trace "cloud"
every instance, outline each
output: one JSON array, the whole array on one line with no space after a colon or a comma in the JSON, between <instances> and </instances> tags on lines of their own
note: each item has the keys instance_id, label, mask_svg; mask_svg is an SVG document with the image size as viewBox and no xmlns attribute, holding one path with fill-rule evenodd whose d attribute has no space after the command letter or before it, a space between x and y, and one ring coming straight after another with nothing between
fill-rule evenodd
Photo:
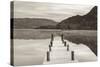
<instances>
[{"instance_id":1,"label":"cloud","mask_svg":"<svg viewBox=\"0 0 100 67\"><path fill-rule=\"evenodd\" d=\"M17 18L31 18L29 17L34 18L43 18L52 19L56 21L60 21L66 18L76 15L83 15L89 12L93 7L93 5L75 5L67 4L69 5L65 4L61 4L51 3L46 3L34 2L30 2L18 1L14 1L14 17Z\"/></svg>"}]
</instances>

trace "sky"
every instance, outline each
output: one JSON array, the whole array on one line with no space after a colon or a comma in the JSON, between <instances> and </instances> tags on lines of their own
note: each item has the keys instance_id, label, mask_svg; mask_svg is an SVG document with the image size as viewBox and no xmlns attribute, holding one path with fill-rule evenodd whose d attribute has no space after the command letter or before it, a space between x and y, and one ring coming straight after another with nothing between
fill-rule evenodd
<instances>
[{"instance_id":1,"label":"sky","mask_svg":"<svg viewBox=\"0 0 100 67\"><path fill-rule=\"evenodd\" d=\"M60 4L56 3L50 3L36 2L31 2L25 1L27 2L23 1L15 1L14 4L14 18L44 18L53 20L59 22L63 20L72 16L79 15L84 15L88 13L94 6L92 5L84 5L72 4L74 5L70 4L64 4L58 3Z\"/></svg>"}]
</instances>

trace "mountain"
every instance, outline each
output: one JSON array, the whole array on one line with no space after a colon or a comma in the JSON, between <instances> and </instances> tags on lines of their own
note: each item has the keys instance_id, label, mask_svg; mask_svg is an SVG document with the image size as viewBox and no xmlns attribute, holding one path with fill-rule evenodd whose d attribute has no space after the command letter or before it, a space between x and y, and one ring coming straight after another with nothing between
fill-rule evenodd
<instances>
[{"instance_id":1,"label":"mountain","mask_svg":"<svg viewBox=\"0 0 100 67\"><path fill-rule=\"evenodd\" d=\"M70 17L67 19L62 20L61 22L57 24L58 23L54 21L49 19L35 18L12 18L11 21L13 28L18 29L65 29L69 30L67 29L74 30L97 30L97 6L96 6L92 8L90 12L85 15L82 16L78 15Z\"/></svg>"},{"instance_id":2,"label":"mountain","mask_svg":"<svg viewBox=\"0 0 100 67\"><path fill-rule=\"evenodd\" d=\"M56 29L66 29L79 30L97 30L97 6L96 6L92 8L90 12L83 16L78 15L70 17L70 18L64 20L59 23L58 23L56 27L58 28Z\"/></svg>"},{"instance_id":3,"label":"mountain","mask_svg":"<svg viewBox=\"0 0 100 67\"><path fill-rule=\"evenodd\" d=\"M55 25L58 23L52 20L47 19L35 18L12 18L11 21L12 25L13 23L13 28L16 29L31 29L36 28L41 26L45 26L52 25L50 26Z\"/></svg>"}]
</instances>

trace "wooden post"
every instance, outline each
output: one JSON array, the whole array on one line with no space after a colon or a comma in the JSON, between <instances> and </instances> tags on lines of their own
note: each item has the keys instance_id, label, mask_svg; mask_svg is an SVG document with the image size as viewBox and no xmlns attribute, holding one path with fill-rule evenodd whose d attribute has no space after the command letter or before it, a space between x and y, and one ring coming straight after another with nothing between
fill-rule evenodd
<instances>
[{"instance_id":1,"label":"wooden post","mask_svg":"<svg viewBox=\"0 0 100 67\"><path fill-rule=\"evenodd\" d=\"M61 41L62 39L62 33L61 35Z\"/></svg>"},{"instance_id":2,"label":"wooden post","mask_svg":"<svg viewBox=\"0 0 100 67\"><path fill-rule=\"evenodd\" d=\"M51 48L53 46L53 42L52 41L50 42Z\"/></svg>"},{"instance_id":3,"label":"wooden post","mask_svg":"<svg viewBox=\"0 0 100 67\"><path fill-rule=\"evenodd\" d=\"M75 60L74 55L74 51L71 51L71 60L74 61Z\"/></svg>"},{"instance_id":4,"label":"wooden post","mask_svg":"<svg viewBox=\"0 0 100 67\"><path fill-rule=\"evenodd\" d=\"M47 51L47 61L50 61L50 53L51 52Z\"/></svg>"},{"instance_id":5,"label":"wooden post","mask_svg":"<svg viewBox=\"0 0 100 67\"><path fill-rule=\"evenodd\" d=\"M55 40L54 39L54 37L52 33L51 35L51 41Z\"/></svg>"},{"instance_id":6,"label":"wooden post","mask_svg":"<svg viewBox=\"0 0 100 67\"><path fill-rule=\"evenodd\" d=\"M63 44L64 42L64 38L62 42Z\"/></svg>"},{"instance_id":7,"label":"wooden post","mask_svg":"<svg viewBox=\"0 0 100 67\"><path fill-rule=\"evenodd\" d=\"M67 45L67 51L69 51L69 45Z\"/></svg>"},{"instance_id":8,"label":"wooden post","mask_svg":"<svg viewBox=\"0 0 100 67\"><path fill-rule=\"evenodd\" d=\"M51 45L49 45L49 51L51 51Z\"/></svg>"},{"instance_id":9,"label":"wooden post","mask_svg":"<svg viewBox=\"0 0 100 67\"><path fill-rule=\"evenodd\" d=\"M64 43L64 46L66 46L66 40Z\"/></svg>"},{"instance_id":10,"label":"wooden post","mask_svg":"<svg viewBox=\"0 0 100 67\"><path fill-rule=\"evenodd\" d=\"M64 43L63 34L61 36L62 43Z\"/></svg>"}]
</instances>

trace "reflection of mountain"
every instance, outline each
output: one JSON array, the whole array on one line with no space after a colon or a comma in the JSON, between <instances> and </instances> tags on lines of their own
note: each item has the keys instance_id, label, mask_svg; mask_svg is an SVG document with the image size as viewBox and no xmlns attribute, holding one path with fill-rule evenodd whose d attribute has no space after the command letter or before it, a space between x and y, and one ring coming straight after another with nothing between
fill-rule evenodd
<instances>
[{"instance_id":1,"label":"reflection of mountain","mask_svg":"<svg viewBox=\"0 0 100 67\"><path fill-rule=\"evenodd\" d=\"M52 25L50 26L54 25L53 26L57 24L55 21L47 19L43 19L35 18L16 18L12 19L14 23L14 28L19 29L31 29L36 28L41 26L45 26Z\"/></svg>"},{"instance_id":2,"label":"reflection of mountain","mask_svg":"<svg viewBox=\"0 0 100 67\"><path fill-rule=\"evenodd\" d=\"M97 28L97 7L95 6L89 13L83 16L79 16L79 15L71 17L62 21L60 22L62 23L57 24L57 28L60 29L75 29L82 30L80 29L91 30L96 30Z\"/></svg>"}]
</instances>

